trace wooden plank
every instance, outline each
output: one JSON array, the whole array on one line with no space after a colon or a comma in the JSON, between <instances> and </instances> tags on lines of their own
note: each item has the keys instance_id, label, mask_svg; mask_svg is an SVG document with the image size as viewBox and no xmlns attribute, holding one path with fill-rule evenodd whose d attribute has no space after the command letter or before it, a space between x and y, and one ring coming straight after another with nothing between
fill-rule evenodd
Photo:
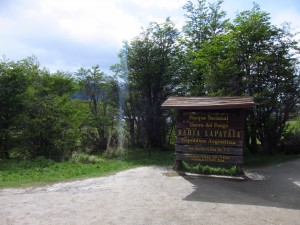
<instances>
[{"instance_id":1,"label":"wooden plank","mask_svg":"<svg viewBox=\"0 0 300 225\"><path fill-rule=\"evenodd\" d=\"M223 139L211 138L193 137L177 137L176 140L176 144L180 144L187 145L195 144L205 146L222 146L239 147L243 147L243 138L237 139Z\"/></svg>"},{"instance_id":2,"label":"wooden plank","mask_svg":"<svg viewBox=\"0 0 300 225\"><path fill-rule=\"evenodd\" d=\"M239 163L243 163L243 156L239 156L223 155L215 155L197 154L180 154L176 153L176 160L192 161L210 163L210 162L215 163L232 163L236 164Z\"/></svg>"},{"instance_id":3,"label":"wooden plank","mask_svg":"<svg viewBox=\"0 0 300 225\"><path fill-rule=\"evenodd\" d=\"M199 123L183 122L178 122L176 123L176 127L177 129L184 128L195 128L212 129L224 129L222 130L229 129L233 129L241 131L244 130L244 123L230 123L232 122L227 123L215 122Z\"/></svg>"},{"instance_id":4,"label":"wooden plank","mask_svg":"<svg viewBox=\"0 0 300 225\"><path fill-rule=\"evenodd\" d=\"M193 128L177 128L176 131L176 136L179 137L200 137L207 138L234 139L239 138L237 139L244 137L244 132L243 130L227 129L222 130L220 129L211 129Z\"/></svg>"},{"instance_id":5,"label":"wooden plank","mask_svg":"<svg viewBox=\"0 0 300 225\"><path fill-rule=\"evenodd\" d=\"M243 148L239 147L233 147L215 146L210 146L192 145L176 145L175 148L175 152L180 153L187 153L194 154L198 153L207 154L213 154L232 155L243 155Z\"/></svg>"},{"instance_id":6,"label":"wooden plank","mask_svg":"<svg viewBox=\"0 0 300 225\"><path fill-rule=\"evenodd\" d=\"M232 164L239 165L243 163L243 149L245 118L245 109L249 109L253 107L254 103L251 97L171 97L163 103L163 108L173 108L177 110L176 123L176 144L175 148L176 162L179 162L183 160L200 162L209 165L213 164L220 165L230 165Z\"/></svg>"},{"instance_id":7,"label":"wooden plank","mask_svg":"<svg viewBox=\"0 0 300 225\"><path fill-rule=\"evenodd\" d=\"M202 122L217 122L215 121L222 122L244 122L245 120L244 116L239 113L234 113L214 112L210 112L212 111L206 112L202 112L204 111L198 112L188 112L184 111L182 115L177 115L176 120L177 121L187 121L197 123Z\"/></svg>"},{"instance_id":8,"label":"wooden plank","mask_svg":"<svg viewBox=\"0 0 300 225\"><path fill-rule=\"evenodd\" d=\"M241 96L237 96L235 97L171 97L166 100L162 105L163 108L184 109L239 109L249 109L253 107L254 105L253 99L251 97L245 96L239 97Z\"/></svg>"}]
</instances>

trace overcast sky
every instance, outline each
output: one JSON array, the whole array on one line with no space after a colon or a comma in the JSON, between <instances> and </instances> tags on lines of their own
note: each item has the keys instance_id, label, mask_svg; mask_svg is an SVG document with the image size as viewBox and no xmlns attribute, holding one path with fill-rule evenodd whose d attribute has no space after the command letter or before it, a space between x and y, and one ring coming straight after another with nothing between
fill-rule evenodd
<instances>
[{"instance_id":1,"label":"overcast sky","mask_svg":"<svg viewBox=\"0 0 300 225\"><path fill-rule=\"evenodd\" d=\"M52 72L59 70L74 72L81 67L87 68L96 65L100 65L101 70L108 74L113 74L109 70L110 66L118 62L117 55L122 46L124 40L131 40L140 33L142 27L146 28L150 22L162 22L169 16L180 30L185 22L183 6L188 0L0 0L0 55L12 60L20 60L32 55L36 55L40 63ZM256 0L263 10L270 13L272 23L278 25L289 21L296 30L300 32L300 0ZM224 0L223 7L229 18L234 18L237 12L251 9L253 0Z\"/></svg>"}]
</instances>

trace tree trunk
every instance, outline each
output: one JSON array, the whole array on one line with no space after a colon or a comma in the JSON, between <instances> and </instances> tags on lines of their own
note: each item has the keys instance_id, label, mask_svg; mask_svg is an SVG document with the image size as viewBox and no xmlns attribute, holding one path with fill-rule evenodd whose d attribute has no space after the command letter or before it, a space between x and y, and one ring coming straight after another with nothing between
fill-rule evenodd
<instances>
[{"instance_id":1,"label":"tree trunk","mask_svg":"<svg viewBox=\"0 0 300 225\"><path fill-rule=\"evenodd\" d=\"M3 129L3 135L0 136L1 139L2 137L0 148L0 158L4 159L8 159L10 158L9 155L9 141L8 126L5 126Z\"/></svg>"},{"instance_id":2,"label":"tree trunk","mask_svg":"<svg viewBox=\"0 0 300 225\"><path fill-rule=\"evenodd\" d=\"M257 144L256 135L256 127L251 126L251 132L250 137L251 141L250 150L252 154L257 154L258 152Z\"/></svg>"},{"instance_id":3,"label":"tree trunk","mask_svg":"<svg viewBox=\"0 0 300 225\"><path fill-rule=\"evenodd\" d=\"M130 119L129 122L130 136L130 141L132 149L134 146L135 148L135 134L134 123L134 119Z\"/></svg>"},{"instance_id":4,"label":"tree trunk","mask_svg":"<svg viewBox=\"0 0 300 225\"><path fill-rule=\"evenodd\" d=\"M7 149L1 149L0 158L5 159L9 159L10 157L9 158L9 153Z\"/></svg>"}]
</instances>

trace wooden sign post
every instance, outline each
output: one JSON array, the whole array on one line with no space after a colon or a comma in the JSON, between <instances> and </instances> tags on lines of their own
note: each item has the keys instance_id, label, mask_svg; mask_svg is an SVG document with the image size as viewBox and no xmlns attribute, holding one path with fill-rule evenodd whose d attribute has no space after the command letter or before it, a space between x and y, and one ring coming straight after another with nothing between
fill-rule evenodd
<instances>
[{"instance_id":1,"label":"wooden sign post","mask_svg":"<svg viewBox=\"0 0 300 225\"><path fill-rule=\"evenodd\" d=\"M245 110L253 107L254 103L251 97L171 97L162 104L163 108L177 109L176 124L176 141L175 152L176 158L175 169L178 169L182 161L195 161L204 164L211 164L220 166L227 165L236 165L240 168L243 163L243 150L244 140L245 118Z\"/></svg>"}]
</instances>

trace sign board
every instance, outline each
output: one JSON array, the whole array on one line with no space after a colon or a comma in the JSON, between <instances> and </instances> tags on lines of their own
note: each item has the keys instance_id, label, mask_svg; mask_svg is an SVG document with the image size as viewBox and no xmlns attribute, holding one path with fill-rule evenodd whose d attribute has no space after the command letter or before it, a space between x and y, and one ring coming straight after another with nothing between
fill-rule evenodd
<instances>
[{"instance_id":1,"label":"sign board","mask_svg":"<svg viewBox=\"0 0 300 225\"><path fill-rule=\"evenodd\" d=\"M176 144L175 148L176 162L187 161L195 161L204 164L228 164L241 165L243 161L244 130L245 128L245 109L251 108L254 104L252 98L246 97L198 97L193 97L189 99L188 97L170 97L163 105L164 108L173 108L177 109L176 124Z\"/></svg>"},{"instance_id":2,"label":"sign board","mask_svg":"<svg viewBox=\"0 0 300 225\"><path fill-rule=\"evenodd\" d=\"M176 144L175 148L176 156L176 160L184 160L204 162L215 163L221 162L224 163L243 163L243 149L244 127L244 120L243 111L239 110L218 110L211 111L207 110L203 111L186 111L182 110L177 112L178 114L176 120Z\"/></svg>"}]
</instances>

